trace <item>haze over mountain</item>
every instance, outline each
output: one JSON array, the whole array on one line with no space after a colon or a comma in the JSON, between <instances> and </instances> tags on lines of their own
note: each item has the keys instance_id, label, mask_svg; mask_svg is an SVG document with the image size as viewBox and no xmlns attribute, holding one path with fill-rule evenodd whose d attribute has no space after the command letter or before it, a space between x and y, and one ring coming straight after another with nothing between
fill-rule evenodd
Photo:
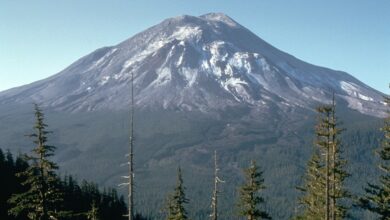
<instances>
[{"instance_id":1,"label":"haze over mountain","mask_svg":"<svg viewBox=\"0 0 390 220\"><path fill-rule=\"evenodd\" d=\"M128 149L130 93L130 80L133 73L136 106L135 135L135 155L138 210L157 216L166 192L174 184L176 168L179 164L183 167L185 183L190 190L189 199L194 198L191 208L192 216L207 216L212 172L212 153L217 149L221 163L221 174L226 181L221 205L226 211L221 218L226 219L233 215L232 205L237 183L241 180L241 168L248 165L250 159L257 159L264 171L267 188L268 204L275 219L288 219L295 206L296 187L311 152L316 105L330 102L334 91L337 103L337 113L348 129L345 139L352 143L346 151L350 164L350 171L357 172L352 183L358 192L366 179L375 174L371 152L376 145L378 118L384 116L386 108L383 102L383 94L368 86L346 73L312 65L281 51L269 44L229 17L220 13L212 13L197 17L186 15L168 19L114 46L101 48L78 60L56 75L31 84L0 92L0 147L22 152L30 151L31 142L22 136L30 132L33 125L32 102L40 103L47 114L49 128L55 132L50 137L50 142L57 147L56 158L65 173L70 172L108 186L114 186L121 182L120 177L126 173L126 167L121 167Z\"/></svg>"},{"instance_id":2,"label":"haze over mountain","mask_svg":"<svg viewBox=\"0 0 390 220\"><path fill-rule=\"evenodd\" d=\"M86 111L129 108L129 85L130 75L134 73L135 81L136 105L141 108L158 108L182 110L198 110L206 112L225 108L229 106L245 105L260 109L266 109L275 104L279 109L302 108L311 108L320 102L325 102L330 99L330 93L334 92L338 98L345 100L349 107L366 114L380 115L384 112L381 93L369 87L346 73L315 66L304 62L275 48L264 41L226 15L219 13L212 13L197 17L186 15L168 19L159 24L148 29L115 46L101 48L80 59L61 72L47 79L0 93L0 103L4 104L12 102L23 103L37 102L57 110L74 111Z\"/></svg>"}]
</instances>

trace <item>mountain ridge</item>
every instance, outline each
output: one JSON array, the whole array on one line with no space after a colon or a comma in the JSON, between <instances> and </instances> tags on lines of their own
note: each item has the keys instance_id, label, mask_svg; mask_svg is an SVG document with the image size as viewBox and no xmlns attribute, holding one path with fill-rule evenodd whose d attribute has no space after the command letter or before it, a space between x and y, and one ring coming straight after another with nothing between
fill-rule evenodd
<instances>
[{"instance_id":1,"label":"mountain ridge","mask_svg":"<svg viewBox=\"0 0 390 220\"><path fill-rule=\"evenodd\" d=\"M310 109L324 100L330 100L330 95L333 91L337 97L345 101L350 108L375 116L384 116L385 110L380 101L383 94L364 84L349 74L306 63L272 46L229 17L221 13L210 13L198 17L185 15L167 19L114 46L101 48L79 59L59 73L47 78L28 85L0 92L0 103L16 102L20 103L37 102L54 109L69 111L92 111L100 109L126 109L129 105L129 74L135 74L135 103L142 108L156 107L179 109L187 111L198 110L206 112L242 104L257 107L273 102L281 108L298 107Z\"/></svg>"},{"instance_id":2,"label":"mountain ridge","mask_svg":"<svg viewBox=\"0 0 390 220\"><path fill-rule=\"evenodd\" d=\"M227 183L222 185L224 193L221 198L221 219L237 219L233 209L237 187L242 181L241 168L247 167L249 160L256 160L263 170L267 188L264 193L271 216L276 219L290 219L297 207L296 200L298 193L294 187L299 185L307 161L313 149L314 129L316 118L315 106L331 100L332 90L336 93L337 115L343 122L346 132L342 139L346 145L345 158L349 160L351 179L350 187L357 194L371 177L377 175L373 152L379 141L380 114L385 107L381 104L382 94L368 87L350 75L306 63L273 47L242 26L233 27L217 20L218 15L210 15L214 19L209 26L206 19L193 16L184 16L168 19L114 46L101 48L81 58L59 73L48 78L23 87L0 93L0 146L15 152L29 152L33 143L23 135L30 133L34 122L31 102L38 102L44 110L49 128L54 133L49 136L50 144L57 147L54 159L61 166L60 174L72 173L78 177L94 180L104 186L115 186L122 181L121 177L128 172L126 166L119 166L127 161L125 155L128 151L130 125L130 77L132 72L135 77L136 104L134 122L136 186L137 211L147 214L153 219L161 219L160 209L167 192L174 186L176 168L180 164L190 200L189 211L192 219L204 219L208 217L213 170L213 153L217 150L222 176ZM120 192L127 193L123 187Z\"/></svg>"}]
</instances>

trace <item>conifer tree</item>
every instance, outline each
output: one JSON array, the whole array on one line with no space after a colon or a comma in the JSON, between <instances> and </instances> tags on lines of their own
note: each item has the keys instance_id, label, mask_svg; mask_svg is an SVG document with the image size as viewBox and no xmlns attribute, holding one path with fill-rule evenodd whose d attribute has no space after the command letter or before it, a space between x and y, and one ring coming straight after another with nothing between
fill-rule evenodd
<instances>
[{"instance_id":1,"label":"conifer tree","mask_svg":"<svg viewBox=\"0 0 390 220\"><path fill-rule=\"evenodd\" d=\"M185 211L185 206L189 201L186 197L184 192L185 188L183 184L182 174L181 172L181 168L179 167L178 169L176 186L173 193L168 197L167 212L167 220L184 220L188 219L187 214L188 216L186 209Z\"/></svg>"},{"instance_id":2,"label":"conifer tree","mask_svg":"<svg viewBox=\"0 0 390 220\"><path fill-rule=\"evenodd\" d=\"M331 138L329 146L330 146L330 158L331 162L330 167L330 209L331 207L330 219L335 220L344 218L348 216L348 207L342 202L349 198L352 197L345 187L344 184L345 179L351 175L345 169L347 162L342 156L342 148L343 146L339 137L344 129L338 127L341 125L336 116L336 105L334 97L334 94L333 94L330 117L330 134Z\"/></svg>"},{"instance_id":3,"label":"conifer tree","mask_svg":"<svg viewBox=\"0 0 390 220\"><path fill-rule=\"evenodd\" d=\"M1 148L0 149L0 163L2 166L5 160L5 157L3 152ZM0 167L1 169L2 167L3 166Z\"/></svg>"},{"instance_id":4,"label":"conifer tree","mask_svg":"<svg viewBox=\"0 0 390 220\"><path fill-rule=\"evenodd\" d=\"M19 220L25 220L26 216L25 213L21 213L18 217L9 216L8 211L12 206L7 202L13 194L20 193L26 191L26 187L21 185L24 180L23 178L19 178L14 174L27 170L28 164L19 156L14 159L11 153L8 150L5 157L2 150L0 149L0 192L0 219Z\"/></svg>"},{"instance_id":5,"label":"conifer tree","mask_svg":"<svg viewBox=\"0 0 390 220\"><path fill-rule=\"evenodd\" d=\"M298 188L305 194L299 201L304 208L301 214L295 218L300 219L311 219L316 218L328 220L336 220L345 218L347 215L347 208L342 201L350 197L344 186L344 181L349 175L345 170L346 161L341 156L341 143L339 139L342 129L338 129L339 123L335 113L336 105L333 97L332 105L326 105L318 107L319 119L316 128L316 144L317 148L314 150L314 154L309 162L305 178L305 182L303 186Z\"/></svg>"},{"instance_id":6,"label":"conifer tree","mask_svg":"<svg viewBox=\"0 0 390 220\"><path fill-rule=\"evenodd\" d=\"M38 105L35 104L35 115L36 121L34 127L35 132L28 136L34 138L34 143L37 146L32 150L32 154L25 156L30 165L26 171L18 173L18 176L26 178L23 184L29 187L27 191L22 193L13 195L9 201L9 203L14 206L8 211L12 215L17 216L24 212L28 212L28 218L35 220L47 220L56 216L59 202L62 200L62 196L58 189L59 180L55 172L58 168L56 164L48 159L54 154L55 147L47 144L47 136L50 132L46 130L47 126L44 122L44 115Z\"/></svg>"},{"instance_id":7,"label":"conifer tree","mask_svg":"<svg viewBox=\"0 0 390 220\"><path fill-rule=\"evenodd\" d=\"M305 194L299 199L299 204L305 207L302 213L294 218L298 220L323 219L325 215L325 185L324 167L321 161L318 151L313 154L307 165L307 169L306 173L304 177L304 186L296 188Z\"/></svg>"},{"instance_id":8,"label":"conifer tree","mask_svg":"<svg viewBox=\"0 0 390 220\"><path fill-rule=\"evenodd\" d=\"M247 220L268 219L272 219L266 211L260 209L259 206L265 202L263 196L262 198L259 194L261 190L265 189L264 180L262 176L262 172L259 171L259 167L256 164L252 159L250 167L244 170L246 180L245 184L241 187L239 191L240 197L238 205L239 211L239 215L247 218Z\"/></svg>"},{"instance_id":9,"label":"conifer tree","mask_svg":"<svg viewBox=\"0 0 390 220\"><path fill-rule=\"evenodd\" d=\"M382 143L380 148L376 152L380 159L380 163L379 168L382 173L379 179L379 184L369 183L365 189L366 195L359 199L359 205L363 208L368 210L378 215L380 220L390 220L390 111L388 111L388 115L384 122L382 130L384 134L384 139ZM390 106L390 97L385 97L385 101L387 104L387 106Z\"/></svg>"}]
</instances>

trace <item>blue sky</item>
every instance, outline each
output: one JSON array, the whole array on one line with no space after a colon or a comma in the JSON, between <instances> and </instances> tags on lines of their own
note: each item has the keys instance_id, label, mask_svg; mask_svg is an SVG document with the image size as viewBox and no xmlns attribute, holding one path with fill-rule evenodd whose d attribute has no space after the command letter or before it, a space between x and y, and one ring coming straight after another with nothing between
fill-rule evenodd
<instances>
[{"instance_id":1,"label":"blue sky","mask_svg":"<svg viewBox=\"0 0 390 220\"><path fill-rule=\"evenodd\" d=\"M167 0L163 1L153 0L36 0L32 1L20 0L0 0L0 91L42 79L58 72L79 58L100 47L114 45L151 26L167 18L185 14L200 15L210 12L221 12L225 13L272 45L307 62L314 64L348 72L370 86L388 94L390 79L390 0L326 0L244 0L237 1L223 0Z\"/></svg>"}]
</instances>

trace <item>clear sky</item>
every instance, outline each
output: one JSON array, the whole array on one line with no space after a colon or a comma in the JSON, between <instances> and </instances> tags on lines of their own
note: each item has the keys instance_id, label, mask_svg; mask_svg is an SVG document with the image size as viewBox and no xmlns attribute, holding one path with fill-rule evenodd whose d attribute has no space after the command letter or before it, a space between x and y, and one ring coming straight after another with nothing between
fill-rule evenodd
<instances>
[{"instance_id":1,"label":"clear sky","mask_svg":"<svg viewBox=\"0 0 390 220\"><path fill-rule=\"evenodd\" d=\"M389 94L390 72L390 0L384 0L219 0L91 0L0 0L0 91L48 77L60 71L79 58L100 47L114 45L155 24L166 18L186 14L198 16L209 12L223 12L274 46L309 63L345 71L374 88Z\"/></svg>"}]
</instances>

